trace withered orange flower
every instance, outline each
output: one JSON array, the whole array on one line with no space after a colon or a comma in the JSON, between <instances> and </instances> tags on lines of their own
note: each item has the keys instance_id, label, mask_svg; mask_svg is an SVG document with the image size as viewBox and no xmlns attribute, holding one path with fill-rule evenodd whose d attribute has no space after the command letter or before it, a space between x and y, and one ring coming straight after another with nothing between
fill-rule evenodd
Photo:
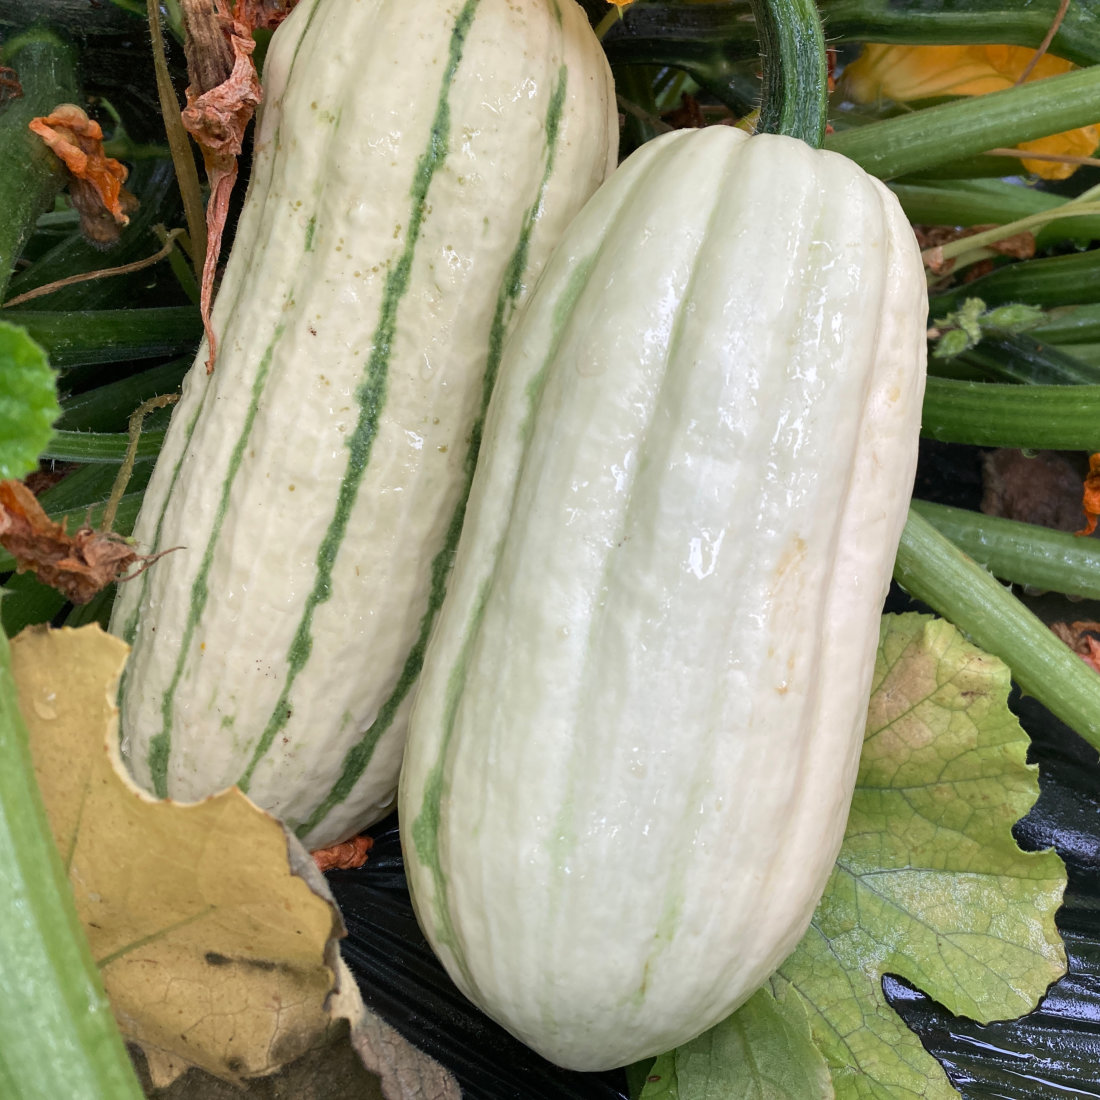
<instances>
[{"instance_id":1,"label":"withered orange flower","mask_svg":"<svg viewBox=\"0 0 1100 1100\"><path fill-rule=\"evenodd\" d=\"M865 46L859 58L843 71L842 92L854 102L865 103L886 99L903 102L950 95L955 96L980 95L1013 87L1033 60L1036 51L1025 47L998 45L936 46L905 46L874 44ZM1020 150L1071 156L1091 156L1100 142L1100 125L1092 125L1019 144ZM1046 179L1063 179L1075 172L1075 164L1024 158L1023 168ZM1046 53L1028 74L1025 83L1065 73L1077 68L1070 62Z\"/></svg>"},{"instance_id":2,"label":"withered orange flower","mask_svg":"<svg viewBox=\"0 0 1100 1100\"><path fill-rule=\"evenodd\" d=\"M366 835L359 835L351 839L326 848L313 851L311 855L319 871L359 869L367 862L369 852L373 846L373 839Z\"/></svg>"},{"instance_id":3,"label":"withered orange flower","mask_svg":"<svg viewBox=\"0 0 1100 1100\"><path fill-rule=\"evenodd\" d=\"M71 177L69 190L74 206L80 214L82 231L95 243L106 245L117 239L119 228L129 223L128 214L137 208L137 200L123 187L129 172L122 163L104 153L102 128L75 104L61 104L48 115L32 119L27 125L63 162Z\"/></svg>"},{"instance_id":4,"label":"withered orange flower","mask_svg":"<svg viewBox=\"0 0 1100 1100\"><path fill-rule=\"evenodd\" d=\"M1100 514L1100 454L1092 454L1089 458L1089 470L1084 482L1082 506L1086 516L1086 526L1075 533L1081 536L1089 536L1095 531Z\"/></svg>"},{"instance_id":5,"label":"withered orange flower","mask_svg":"<svg viewBox=\"0 0 1100 1100\"><path fill-rule=\"evenodd\" d=\"M0 544L16 558L18 572L33 571L42 582L55 588L74 604L86 603L105 586L119 579L136 562L150 563L156 559L140 556L121 536L84 527L69 536L63 523L57 523L50 519L27 486L16 480L0 480Z\"/></svg>"},{"instance_id":6,"label":"withered orange flower","mask_svg":"<svg viewBox=\"0 0 1100 1100\"><path fill-rule=\"evenodd\" d=\"M1100 644L1095 636L1100 630L1100 623L1093 621L1077 621L1072 623L1056 622L1050 624L1050 630L1075 652L1095 671L1100 672Z\"/></svg>"}]
</instances>

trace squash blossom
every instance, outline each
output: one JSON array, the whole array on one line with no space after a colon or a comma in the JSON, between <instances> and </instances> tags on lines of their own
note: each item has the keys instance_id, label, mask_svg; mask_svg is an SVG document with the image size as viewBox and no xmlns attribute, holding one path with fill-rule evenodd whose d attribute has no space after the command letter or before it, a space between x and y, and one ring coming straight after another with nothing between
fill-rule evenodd
<instances>
[{"instance_id":1,"label":"squash blossom","mask_svg":"<svg viewBox=\"0 0 1100 1100\"><path fill-rule=\"evenodd\" d=\"M842 92L855 102L865 103L884 98L904 102L941 96L980 95L1014 86L1036 52L1026 47L999 45L937 46L908 46L868 44L858 59L843 71ZM1018 148L1042 153L1089 157L1100 143L1100 125L1091 125L1020 144ZM1023 159L1024 169L1046 179L1063 179L1073 174L1077 165L1041 160ZM1070 62L1046 53L1028 75L1027 82L1065 73L1077 68Z\"/></svg>"}]
</instances>

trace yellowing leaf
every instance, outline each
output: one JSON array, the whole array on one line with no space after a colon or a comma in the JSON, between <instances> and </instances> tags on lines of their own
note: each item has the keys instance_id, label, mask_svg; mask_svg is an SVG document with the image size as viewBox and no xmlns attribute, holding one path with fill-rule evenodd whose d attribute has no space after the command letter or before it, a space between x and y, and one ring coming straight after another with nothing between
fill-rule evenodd
<instances>
[{"instance_id":1,"label":"yellowing leaf","mask_svg":"<svg viewBox=\"0 0 1100 1100\"><path fill-rule=\"evenodd\" d=\"M344 927L323 880L298 842L235 789L189 805L155 801L128 780L119 761L115 691L128 648L95 626L72 631L31 628L12 641L12 663L39 783L91 948L124 1035L146 1049L161 1081L192 1064L229 1079L268 1073L324 1041L334 1021L325 1004L336 987L339 962L335 944Z\"/></svg>"},{"instance_id":2,"label":"yellowing leaf","mask_svg":"<svg viewBox=\"0 0 1100 1100\"><path fill-rule=\"evenodd\" d=\"M868 44L857 60L843 70L842 92L856 102L872 102L881 98L902 102L951 95L980 95L1013 87L1033 59L1035 51L1024 47L1001 45L915 46ZM1100 126L1093 125L1020 144L1022 150L1079 157L1090 156L1100 143ZM1071 163L1024 159L1023 168L1045 178L1058 179L1069 177L1077 166ZM1027 76L1027 82L1069 72L1076 67L1070 62L1046 53Z\"/></svg>"}]
</instances>

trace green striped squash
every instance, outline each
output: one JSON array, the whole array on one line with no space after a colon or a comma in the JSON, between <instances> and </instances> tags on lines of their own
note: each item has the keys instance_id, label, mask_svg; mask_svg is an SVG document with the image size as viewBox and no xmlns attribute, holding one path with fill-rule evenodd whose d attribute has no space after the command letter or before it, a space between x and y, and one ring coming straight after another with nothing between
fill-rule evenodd
<instances>
[{"instance_id":1,"label":"green striped squash","mask_svg":"<svg viewBox=\"0 0 1100 1100\"><path fill-rule=\"evenodd\" d=\"M882 606L912 487L924 380L926 295L919 249L894 197L851 161L789 139L718 127L672 133L642 147L604 185L569 228L506 346L448 593L429 646L411 718L398 806L408 875L420 925L461 990L521 1039L560 1065L585 1071L617 1066L678 1046L726 1016L765 980L803 935L840 846L859 757Z\"/></svg>"},{"instance_id":2,"label":"green striped squash","mask_svg":"<svg viewBox=\"0 0 1100 1100\"><path fill-rule=\"evenodd\" d=\"M311 848L335 843L382 816L393 804L412 685L445 588L503 340L523 299L566 225L614 164L618 130L610 72L581 9L571 0L303 0L274 36L266 63L252 179L212 321L218 340L216 370L207 376L204 345L185 383L134 534L143 551L174 550L120 593L111 627L134 647L120 688L123 754L137 780L161 797L192 801L234 783L292 827Z\"/></svg>"}]
</instances>

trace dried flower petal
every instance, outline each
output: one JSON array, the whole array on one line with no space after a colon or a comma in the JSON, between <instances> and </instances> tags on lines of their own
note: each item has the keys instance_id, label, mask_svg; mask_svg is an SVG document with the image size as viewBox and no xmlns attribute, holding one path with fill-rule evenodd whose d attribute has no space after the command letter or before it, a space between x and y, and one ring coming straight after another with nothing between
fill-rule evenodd
<instances>
[{"instance_id":1,"label":"dried flower petal","mask_svg":"<svg viewBox=\"0 0 1100 1100\"><path fill-rule=\"evenodd\" d=\"M31 491L19 480L0 481L0 544L16 558L18 572L33 571L42 582L55 588L75 604L86 603L108 584L120 579L130 566L139 561L149 565L154 559L137 554L127 541L119 535L83 527L70 536L63 523L56 523L48 517Z\"/></svg>"},{"instance_id":2,"label":"dried flower petal","mask_svg":"<svg viewBox=\"0 0 1100 1100\"><path fill-rule=\"evenodd\" d=\"M119 228L128 224L128 215L137 208L137 200L123 186L128 174L126 167L117 160L106 156L103 150L103 133L101 127L80 108L72 104L60 104L49 115L32 119L27 125L62 161L71 175L70 194L74 206L80 214L82 232L95 243L107 245L117 240Z\"/></svg>"},{"instance_id":3,"label":"dried flower petal","mask_svg":"<svg viewBox=\"0 0 1100 1100\"><path fill-rule=\"evenodd\" d=\"M369 850L373 847L373 839L366 835L359 835L341 843L313 851L311 855L316 865L320 871L359 869L367 862Z\"/></svg>"},{"instance_id":4,"label":"dried flower petal","mask_svg":"<svg viewBox=\"0 0 1100 1100\"><path fill-rule=\"evenodd\" d=\"M1082 506L1086 516L1086 526L1075 533L1081 536L1089 536L1095 531L1100 514L1100 454L1092 454L1089 458L1089 470L1084 482Z\"/></svg>"}]
</instances>

